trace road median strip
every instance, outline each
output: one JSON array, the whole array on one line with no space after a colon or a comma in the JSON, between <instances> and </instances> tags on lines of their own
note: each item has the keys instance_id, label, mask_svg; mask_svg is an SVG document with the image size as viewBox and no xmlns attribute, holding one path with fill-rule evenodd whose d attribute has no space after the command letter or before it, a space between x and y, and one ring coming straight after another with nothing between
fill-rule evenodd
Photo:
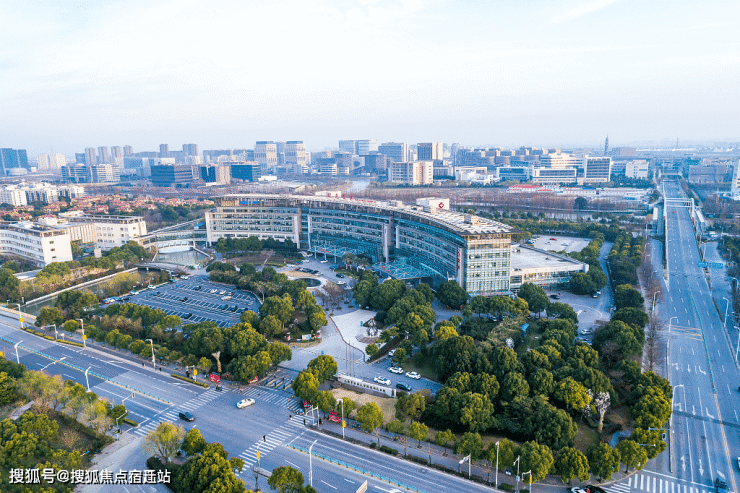
<instances>
[{"instance_id":1,"label":"road median strip","mask_svg":"<svg viewBox=\"0 0 740 493\"><path fill-rule=\"evenodd\" d=\"M192 379L172 372L171 377L205 388L211 387L207 384L195 381Z\"/></svg>"}]
</instances>

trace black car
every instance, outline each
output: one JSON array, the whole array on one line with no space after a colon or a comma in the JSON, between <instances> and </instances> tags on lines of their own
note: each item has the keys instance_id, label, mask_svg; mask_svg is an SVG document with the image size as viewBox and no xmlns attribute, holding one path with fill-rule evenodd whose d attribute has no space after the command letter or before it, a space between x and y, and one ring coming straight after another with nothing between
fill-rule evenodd
<instances>
[{"instance_id":1,"label":"black car","mask_svg":"<svg viewBox=\"0 0 740 493\"><path fill-rule=\"evenodd\" d=\"M219 306L219 309L224 310L228 309L228 305L226 304L224 304Z\"/></svg>"},{"instance_id":2,"label":"black car","mask_svg":"<svg viewBox=\"0 0 740 493\"><path fill-rule=\"evenodd\" d=\"M194 421L194 416L189 412L180 412L178 415L180 419L190 422Z\"/></svg>"},{"instance_id":3,"label":"black car","mask_svg":"<svg viewBox=\"0 0 740 493\"><path fill-rule=\"evenodd\" d=\"M192 313L188 313L186 314L185 314L183 318L186 319L190 319L193 315Z\"/></svg>"},{"instance_id":4,"label":"black car","mask_svg":"<svg viewBox=\"0 0 740 493\"><path fill-rule=\"evenodd\" d=\"M239 309L238 308L237 306L234 306L230 308L229 311L234 312L235 312Z\"/></svg>"},{"instance_id":5,"label":"black car","mask_svg":"<svg viewBox=\"0 0 740 493\"><path fill-rule=\"evenodd\" d=\"M552 294L551 293L550 298L555 299L560 299L560 296L557 294Z\"/></svg>"},{"instance_id":6,"label":"black car","mask_svg":"<svg viewBox=\"0 0 740 493\"><path fill-rule=\"evenodd\" d=\"M124 302L130 301L131 298L128 296L121 298L121 301Z\"/></svg>"},{"instance_id":7,"label":"black car","mask_svg":"<svg viewBox=\"0 0 740 493\"><path fill-rule=\"evenodd\" d=\"M409 392L411 392L412 389L411 386L405 383L401 382L399 382L398 384L397 382L396 388L399 389Z\"/></svg>"},{"instance_id":8,"label":"black car","mask_svg":"<svg viewBox=\"0 0 740 493\"><path fill-rule=\"evenodd\" d=\"M338 278L343 278L346 276L340 273L337 273L336 276Z\"/></svg>"},{"instance_id":9,"label":"black car","mask_svg":"<svg viewBox=\"0 0 740 493\"><path fill-rule=\"evenodd\" d=\"M202 286L197 286L193 289L196 291L198 291L202 289Z\"/></svg>"}]
</instances>

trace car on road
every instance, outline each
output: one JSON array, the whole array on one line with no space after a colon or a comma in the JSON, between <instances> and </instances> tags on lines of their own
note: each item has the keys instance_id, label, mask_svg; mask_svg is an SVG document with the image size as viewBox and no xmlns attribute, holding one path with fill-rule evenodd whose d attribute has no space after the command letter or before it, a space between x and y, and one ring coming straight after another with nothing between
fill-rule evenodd
<instances>
[{"instance_id":1,"label":"car on road","mask_svg":"<svg viewBox=\"0 0 740 493\"><path fill-rule=\"evenodd\" d=\"M128 294L132 295L136 295L140 293L139 292L135 290L133 290Z\"/></svg>"},{"instance_id":2,"label":"car on road","mask_svg":"<svg viewBox=\"0 0 740 493\"><path fill-rule=\"evenodd\" d=\"M740 457L738 457L737 460L738 469L740 470Z\"/></svg>"},{"instance_id":3,"label":"car on road","mask_svg":"<svg viewBox=\"0 0 740 493\"><path fill-rule=\"evenodd\" d=\"M406 392L411 392L412 390L411 386L405 383L401 382L400 382L396 384L396 387L401 390L408 391Z\"/></svg>"},{"instance_id":4,"label":"car on road","mask_svg":"<svg viewBox=\"0 0 740 493\"><path fill-rule=\"evenodd\" d=\"M376 376L374 379L375 382L382 385L389 385L392 383L391 382L388 378L380 376Z\"/></svg>"},{"instance_id":5,"label":"car on road","mask_svg":"<svg viewBox=\"0 0 740 493\"><path fill-rule=\"evenodd\" d=\"M238 306L234 306L230 308L229 311L234 312L236 312L238 310Z\"/></svg>"},{"instance_id":6,"label":"car on road","mask_svg":"<svg viewBox=\"0 0 740 493\"><path fill-rule=\"evenodd\" d=\"M560 296L557 294L552 294L551 293L550 298L555 299L560 299Z\"/></svg>"},{"instance_id":7,"label":"car on road","mask_svg":"<svg viewBox=\"0 0 740 493\"><path fill-rule=\"evenodd\" d=\"M323 264L328 263L328 260L321 260L320 262Z\"/></svg>"},{"instance_id":8,"label":"car on road","mask_svg":"<svg viewBox=\"0 0 740 493\"><path fill-rule=\"evenodd\" d=\"M193 315L193 313L188 313L183 316L183 319L190 319Z\"/></svg>"},{"instance_id":9,"label":"car on road","mask_svg":"<svg viewBox=\"0 0 740 493\"><path fill-rule=\"evenodd\" d=\"M596 293L592 293L591 297L594 298L598 298L598 294Z\"/></svg>"},{"instance_id":10,"label":"car on road","mask_svg":"<svg viewBox=\"0 0 740 493\"><path fill-rule=\"evenodd\" d=\"M183 411L185 412L179 412L179 414L178 415L180 419L190 422L194 421L194 415L189 412Z\"/></svg>"},{"instance_id":11,"label":"car on road","mask_svg":"<svg viewBox=\"0 0 740 493\"><path fill-rule=\"evenodd\" d=\"M728 491L728 487L726 481L723 479L719 477L715 479L715 485L716 493L727 493Z\"/></svg>"},{"instance_id":12,"label":"car on road","mask_svg":"<svg viewBox=\"0 0 740 493\"><path fill-rule=\"evenodd\" d=\"M387 370L390 371L391 373L398 374L403 374L404 372L402 368L400 367L391 367Z\"/></svg>"},{"instance_id":13,"label":"car on road","mask_svg":"<svg viewBox=\"0 0 740 493\"><path fill-rule=\"evenodd\" d=\"M586 489L589 493L607 493L605 489L601 487L592 485L588 485L587 484Z\"/></svg>"},{"instance_id":14,"label":"car on road","mask_svg":"<svg viewBox=\"0 0 740 493\"><path fill-rule=\"evenodd\" d=\"M344 274L338 273L336 275L337 278L344 278L345 276Z\"/></svg>"},{"instance_id":15,"label":"car on road","mask_svg":"<svg viewBox=\"0 0 740 493\"><path fill-rule=\"evenodd\" d=\"M156 286L155 285L151 285L146 289L155 290L156 288Z\"/></svg>"},{"instance_id":16,"label":"car on road","mask_svg":"<svg viewBox=\"0 0 740 493\"><path fill-rule=\"evenodd\" d=\"M253 405L255 402L255 400L251 398L247 398L240 400L236 405L237 408L240 409Z\"/></svg>"},{"instance_id":17,"label":"car on road","mask_svg":"<svg viewBox=\"0 0 740 493\"><path fill-rule=\"evenodd\" d=\"M587 493L587 490L579 487L573 487L569 489L571 493Z\"/></svg>"},{"instance_id":18,"label":"car on road","mask_svg":"<svg viewBox=\"0 0 740 493\"><path fill-rule=\"evenodd\" d=\"M395 351L397 350L394 349L390 350L387 354L389 355L387 356L393 357L395 353Z\"/></svg>"},{"instance_id":19,"label":"car on road","mask_svg":"<svg viewBox=\"0 0 740 493\"><path fill-rule=\"evenodd\" d=\"M421 375L418 373L414 371L410 372L407 372L406 375L407 377L418 380L421 378Z\"/></svg>"},{"instance_id":20,"label":"car on road","mask_svg":"<svg viewBox=\"0 0 740 493\"><path fill-rule=\"evenodd\" d=\"M601 295L601 290L597 290L596 293L597 295Z\"/></svg>"}]
</instances>

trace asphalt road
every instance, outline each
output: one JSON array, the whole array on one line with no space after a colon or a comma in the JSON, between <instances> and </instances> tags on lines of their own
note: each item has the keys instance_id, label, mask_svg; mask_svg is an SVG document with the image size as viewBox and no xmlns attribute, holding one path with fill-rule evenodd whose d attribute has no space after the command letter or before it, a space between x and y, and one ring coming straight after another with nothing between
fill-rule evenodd
<instances>
[{"instance_id":1,"label":"asphalt road","mask_svg":"<svg viewBox=\"0 0 740 493\"><path fill-rule=\"evenodd\" d=\"M727 332L724 328L707 282L704 269L698 265L700 257L688 209L670 205L667 209L667 250L668 282L658 309L671 330L666 335L669 347L667 353L668 378L674 386L673 415L671 430L673 450L671 466L664 455L651 467L657 472L666 473L687 483L702 488L709 488L717 477L724 477L732 491L737 491L738 458L740 454L740 393L738 389L740 378ZM677 184L666 184L666 195L670 198L683 197Z\"/></svg>"}]
</instances>

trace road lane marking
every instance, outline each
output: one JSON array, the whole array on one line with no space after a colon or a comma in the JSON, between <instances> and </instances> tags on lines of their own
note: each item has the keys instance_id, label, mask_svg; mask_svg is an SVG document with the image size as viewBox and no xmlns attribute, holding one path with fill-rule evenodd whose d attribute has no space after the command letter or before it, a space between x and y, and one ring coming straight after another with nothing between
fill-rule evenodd
<instances>
[{"instance_id":1,"label":"road lane marking","mask_svg":"<svg viewBox=\"0 0 740 493\"><path fill-rule=\"evenodd\" d=\"M321 481L321 482L334 489L335 490L337 490L337 488L322 480Z\"/></svg>"},{"instance_id":2,"label":"road lane marking","mask_svg":"<svg viewBox=\"0 0 740 493\"><path fill-rule=\"evenodd\" d=\"M295 468L299 470L302 468L298 466L290 461L289 462L286 458L286 462Z\"/></svg>"}]
</instances>

